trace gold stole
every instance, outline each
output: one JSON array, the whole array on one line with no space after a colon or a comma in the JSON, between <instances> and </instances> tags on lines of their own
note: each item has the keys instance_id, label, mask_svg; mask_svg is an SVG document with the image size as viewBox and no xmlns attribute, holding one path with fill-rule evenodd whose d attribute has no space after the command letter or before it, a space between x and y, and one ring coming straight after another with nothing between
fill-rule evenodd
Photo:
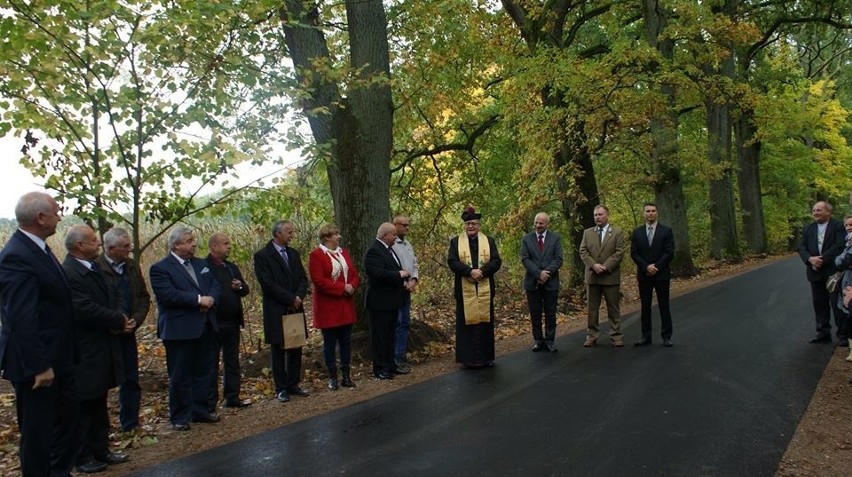
<instances>
[{"instance_id":1,"label":"gold stole","mask_svg":"<svg viewBox=\"0 0 852 477\"><path fill-rule=\"evenodd\" d=\"M477 284L472 283L463 277L461 284L465 321L467 325L490 322L490 303L491 295L490 280L486 278ZM473 267L468 235L464 233L458 239L458 254L461 262ZM490 260L490 246L487 237L479 232L478 237L479 248L478 253L478 267L480 268Z\"/></svg>"}]
</instances>

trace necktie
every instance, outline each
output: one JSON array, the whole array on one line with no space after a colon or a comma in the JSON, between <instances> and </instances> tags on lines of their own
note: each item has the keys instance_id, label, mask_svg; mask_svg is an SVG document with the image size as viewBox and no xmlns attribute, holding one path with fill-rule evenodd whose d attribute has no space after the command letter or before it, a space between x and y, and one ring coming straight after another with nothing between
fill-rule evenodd
<instances>
[{"instance_id":1,"label":"necktie","mask_svg":"<svg viewBox=\"0 0 852 477\"><path fill-rule=\"evenodd\" d=\"M187 259L188 260L184 260L183 264L185 268L189 274L196 285L198 285L198 282L196 274L194 269L191 264L191 261Z\"/></svg>"},{"instance_id":2,"label":"necktie","mask_svg":"<svg viewBox=\"0 0 852 477\"><path fill-rule=\"evenodd\" d=\"M120 263L114 262L111 265L115 273L119 275L123 275L124 273L124 262Z\"/></svg>"},{"instance_id":3,"label":"necktie","mask_svg":"<svg viewBox=\"0 0 852 477\"><path fill-rule=\"evenodd\" d=\"M539 234L538 237L538 247L540 252L543 252L544 248L544 236L543 234Z\"/></svg>"},{"instance_id":4,"label":"necktie","mask_svg":"<svg viewBox=\"0 0 852 477\"><path fill-rule=\"evenodd\" d=\"M289 257L285 247L282 247L280 253L283 260L286 266L289 268Z\"/></svg>"},{"instance_id":5,"label":"necktie","mask_svg":"<svg viewBox=\"0 0 852 477\"><path fill-rule=\"evenodd\" d=\"M389 248L388 246L388 250L392 256L398 267L399 266L401 269L401 263L398 257L390 246Z\"/></svg>"},{"instance_id":6,"label":"necktie","mask_svg":"<svg viewBox=\"0 0 852 477\"><path fill-rule=\"evenodd\" d=\"M654 228L653 226L649 226L647 230L648 241L649 245L652 243L653 239L654 232Z\"/></svg>"},{"instance_id":7,"label":"necktie","mask_svg":"<svg viewBox=\"0 0 852 477\"><path fill-rule=\"evenodd\" d=\"M599 238L600 242L602 243L604 239L604 227L600 227L598 228Z\"/></svg>"},{"instance_id":8,"label":"necktie","mask_svg":"<svg viewBox=\"0 0 852 477\"><path fill-rule=\"evenodd\" d=\"M65 279L65 275L62 266L50 248L46 243L45 246L45 251L51 259L59 271L63 278L64 281Z\"/></svg>"}]
</instances>

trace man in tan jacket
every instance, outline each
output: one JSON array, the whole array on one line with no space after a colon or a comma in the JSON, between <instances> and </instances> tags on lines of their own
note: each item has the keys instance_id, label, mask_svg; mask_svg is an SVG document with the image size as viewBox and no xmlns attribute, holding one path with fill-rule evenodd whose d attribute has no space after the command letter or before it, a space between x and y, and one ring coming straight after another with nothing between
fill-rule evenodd
<instances>
[{"instance_id":1,"label":"man in tan jacket","mask_svg":"<svg viewBox=\"0 0 852 477\"><path fill-rule=\"evenodd\" d=\"M608 219L609 209L605 206L599 205L594 208L595 227L588 228L584 232L579 251L580 257L586 267L584 280L587 288L588 319L587 328L587 336L583 346L591 347L596 344L599 334L599 310L602 296L606 303L608 316L610 323L610 338L614 347L623 347L623 339L620 327L621 323L620 310L620 268L624 253L624 236L622 230L609 224Z\"/></svg>"}]
</instances>

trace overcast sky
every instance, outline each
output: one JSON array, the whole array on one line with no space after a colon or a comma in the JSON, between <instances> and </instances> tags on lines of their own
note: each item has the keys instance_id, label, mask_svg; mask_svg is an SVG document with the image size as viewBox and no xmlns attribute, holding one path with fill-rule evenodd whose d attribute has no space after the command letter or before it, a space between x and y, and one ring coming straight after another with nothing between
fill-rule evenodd
<instances>
[{"instance_id":1,"label":"overcast sky","mask_svg":"<svg viewBox=\"0 0 852 477\"><path fill-rule=\"evenodd\" d=\"M2 161L2 168L0 168L0 218L14 218L14 207L19 197L24 193L44 189L39 186L43 181L32 176L28 170L19 163L22 139L14 137L0 138L0 157ZM236 168L240 177L239 181L231 181L230 185L243 185L284 167L283 166L273 165L260 167L244 164ZM299 161L299 152L284 152L286 165L291 167L296 165ZM263 181L268 185L270 181Z\"/></svg>"}]
</instances>

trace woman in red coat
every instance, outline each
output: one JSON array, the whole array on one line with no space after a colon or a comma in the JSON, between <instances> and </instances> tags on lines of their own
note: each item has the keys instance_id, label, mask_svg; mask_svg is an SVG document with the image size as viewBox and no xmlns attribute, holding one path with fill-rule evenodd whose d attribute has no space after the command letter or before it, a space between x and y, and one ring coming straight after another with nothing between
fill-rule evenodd
<instances>
[{"instance_id":1,"label":"woman in red coat","mask_svg":"<svg viewBox=\"0 0 852 477\"><path fill-rule=\"evenodd\" d=\"M319 230L319 238L321 245L310 253L308 263L309 272L313 286L313 327L321 330L323 338L323 354L329 373L328 387L332 390L338 390L336 358L336 346L340 348L341 385L345 387L356 387L350 376L351 346L351 336L356 317L354 295L359 285L358 273L348 253L339 246L340 238L339 228L328 223Z\"/></svg>"}]
</instances>

